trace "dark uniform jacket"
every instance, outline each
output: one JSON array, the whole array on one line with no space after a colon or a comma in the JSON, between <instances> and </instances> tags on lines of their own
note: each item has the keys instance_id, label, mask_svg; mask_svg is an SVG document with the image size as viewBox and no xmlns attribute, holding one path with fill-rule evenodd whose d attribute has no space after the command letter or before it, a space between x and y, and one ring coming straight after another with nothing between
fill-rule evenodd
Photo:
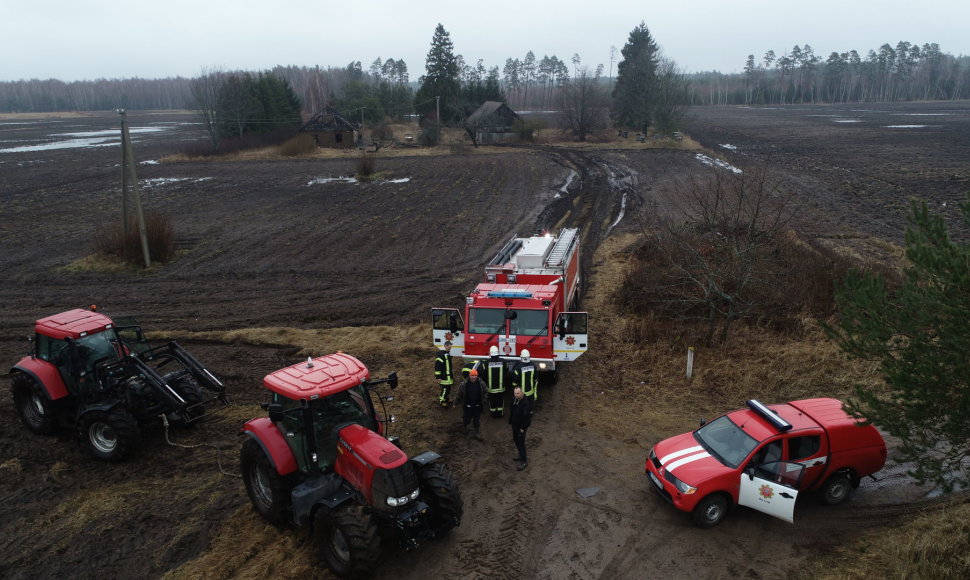
<instances>
[{"instance_id":1,"label":"dark uniform jacket","mask_svg":"<svg viewBox=\"0 0 970 580\"><path fill-rule=\"evenodd\" d=\"M531 425L532 409L531 401L526 396L521 399L513 399L509 422L514 429L526 429Z\"/></svg>"}]
</instances>

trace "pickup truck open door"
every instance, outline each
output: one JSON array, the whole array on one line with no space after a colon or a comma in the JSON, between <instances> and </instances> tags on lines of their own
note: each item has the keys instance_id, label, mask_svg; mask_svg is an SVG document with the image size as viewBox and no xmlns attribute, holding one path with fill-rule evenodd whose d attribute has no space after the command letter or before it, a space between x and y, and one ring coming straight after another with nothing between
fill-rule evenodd
<instances>
[{"instance_id":1,"label":"pickup truck open door","mask_svg":"<svg viewBox=\"0 0 970 580\"><path fill-rule=\"evenodd\" d=\"M797 488L805 471L805 466L799 463L777 461L746 469L741 474L739 494L739 504L768 514L793 524L793 511L798 493Z\"/></svg>"}]
</instances>

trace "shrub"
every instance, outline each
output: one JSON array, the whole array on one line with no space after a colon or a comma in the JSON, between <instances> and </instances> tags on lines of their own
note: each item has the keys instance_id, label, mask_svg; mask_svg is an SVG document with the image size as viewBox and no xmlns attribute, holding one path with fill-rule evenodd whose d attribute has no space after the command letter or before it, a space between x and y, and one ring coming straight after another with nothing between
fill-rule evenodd
<instances>
[{"instance_id":1,"label":"shrub","mask_svg":"<svg viewBox=\"0 0 970 580\"><path fill-rule=\"evenodd\" d=\"M317 146L310 134L306 133L302 133L294 137L290 138L279 146L279 153L284 156L293 157L310 154L316 151Z\"/></svg>"},{"instance_id":2,"label":"shrub","mask_svg":"<svg viewBox=\"0 0 970 580\"><path fill-rule=\"evenodd\" d=\"M422 128L418 138L419 145L430 147L438 146L441 137L440 128L437 124L428 124Z\"/></svg>"},{"instance_id":3,"label":"shrub","mask_svg":"<svg viewBox=\"0 0 970 580\"><path fill-rule=\"evenodd\" d=\"M95 236L94 243L96 251L106 255L116 257L125 262L140 266L144 264L140 235L137 219L131 217L127 235L122 226L118 224L98 230ZM145 216L146 235L147 239L150 259L154 262L165 263L171 261L175 254L174 228L167 216L159 213L147 212Z\"/></svg>"},{"instance_id":4,"label":"shrub","mask_svg":"<svg viewBox=\"0 0 970 580\"><path fill-rule=\"evenodd\" d=\"M376 161L373 155L369 155L362 151L362 155L358 158L356 166L357 172L356 172L358 180L365 181L371 178L375 172Z\"/></svg>"}]
</instances>

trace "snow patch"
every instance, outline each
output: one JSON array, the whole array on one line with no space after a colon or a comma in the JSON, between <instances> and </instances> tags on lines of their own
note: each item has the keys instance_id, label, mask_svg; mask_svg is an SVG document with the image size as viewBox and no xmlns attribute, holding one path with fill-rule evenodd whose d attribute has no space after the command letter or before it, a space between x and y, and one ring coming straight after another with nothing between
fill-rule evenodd
<instances>
[{"instance_id":1,"label":"snow patch","mask_svg":"<svg viewBox=\"0 0 970 580\"><path fill-rule=\"evenodd\" d=\"M307 183L307 186L320 185L337 182L340 183L345 183L358 184L359 182L356 178L350 177L328 177L326 178L315 178L311 180Z\"/></svg>"},{"instance_id":2,"label":"snow patch","mask_svg":"<svg viewBox=\"0 0 970 580\"><path fill-rule=\"evenodd\" d=\"M887 125L883 128L898 129L922 128L930 127L927 125L913 124L915 125Z\"/></svg>"},{"instance_id":3,"label":"snow patch","mask_svg":"<svg viewBox=\"0 0 970 580\"><path fill-rule=\"evenodd\" d=\"M155 178L139 180L140 186L146 189L158 186L166 185L174 183L187 182L202 182L214 179L211 177L196 178L178 177L173 177L169 178Z\"/></svg>"},{"instance_id":4,"label":"snow patch","mask_svg":"<svg viewBox=\"0 0 970 580\"><path fill-rule=\"evenodd\" d=\"M856 123L863 122L859 119L835 119L834 122L839 123Z\"/></svg>"},{"instance_id":5,"label":"snow patch","mask_svg":"<svg viewBox=\"0 0 970 580\"><path fill-rule=\"evenodd\" d=\"M391 180L387 180L380 183L392 183L396 184L401 183L405 183L410 182L411 178L410 177L407 177L403 178L395 179Z\"/></svg>"},{"instance_id":6,"label":"snow patch","mask_svg":"<svg viewBox=\"0 0 970 580\"><path fill-rule=\"evenodd\" d=\"M700 162L709 166L728 170L736 174L740 174L743 173L741 169L737 168L722 160L718 159L714 159L706 155L699 153L694 156Z\"/></svg>"},{"instance_id":7,"label":"snow patch","mask_svg":"<svg viewBox=\"0 0 970 580\"><path fill-rule=\"evenodd\" d=\"M719 144L719 146L725 149L736 151L738 148L737 146L730 144Z\"/></svg>"}]
</instances>

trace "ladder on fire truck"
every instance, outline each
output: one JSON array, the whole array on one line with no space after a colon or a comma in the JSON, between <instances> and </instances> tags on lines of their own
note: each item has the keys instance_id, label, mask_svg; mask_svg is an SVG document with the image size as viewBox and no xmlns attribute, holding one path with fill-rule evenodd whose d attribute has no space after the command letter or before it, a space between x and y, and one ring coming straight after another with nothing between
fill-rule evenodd
<instances>
[{"instance_id":1,"label":"ladder on fire truck","mask_svg":"<svg viewBox=\"0 0 970 580\"><path fill-rule=\"evenodd\" d=\"M561 268L565 259L569 254L570 250L577 238L578 232L578 228L569 228L562 230L559 237L550 252L546 260L546 267L551 268Z\"/></svg>"}]
</instances>

